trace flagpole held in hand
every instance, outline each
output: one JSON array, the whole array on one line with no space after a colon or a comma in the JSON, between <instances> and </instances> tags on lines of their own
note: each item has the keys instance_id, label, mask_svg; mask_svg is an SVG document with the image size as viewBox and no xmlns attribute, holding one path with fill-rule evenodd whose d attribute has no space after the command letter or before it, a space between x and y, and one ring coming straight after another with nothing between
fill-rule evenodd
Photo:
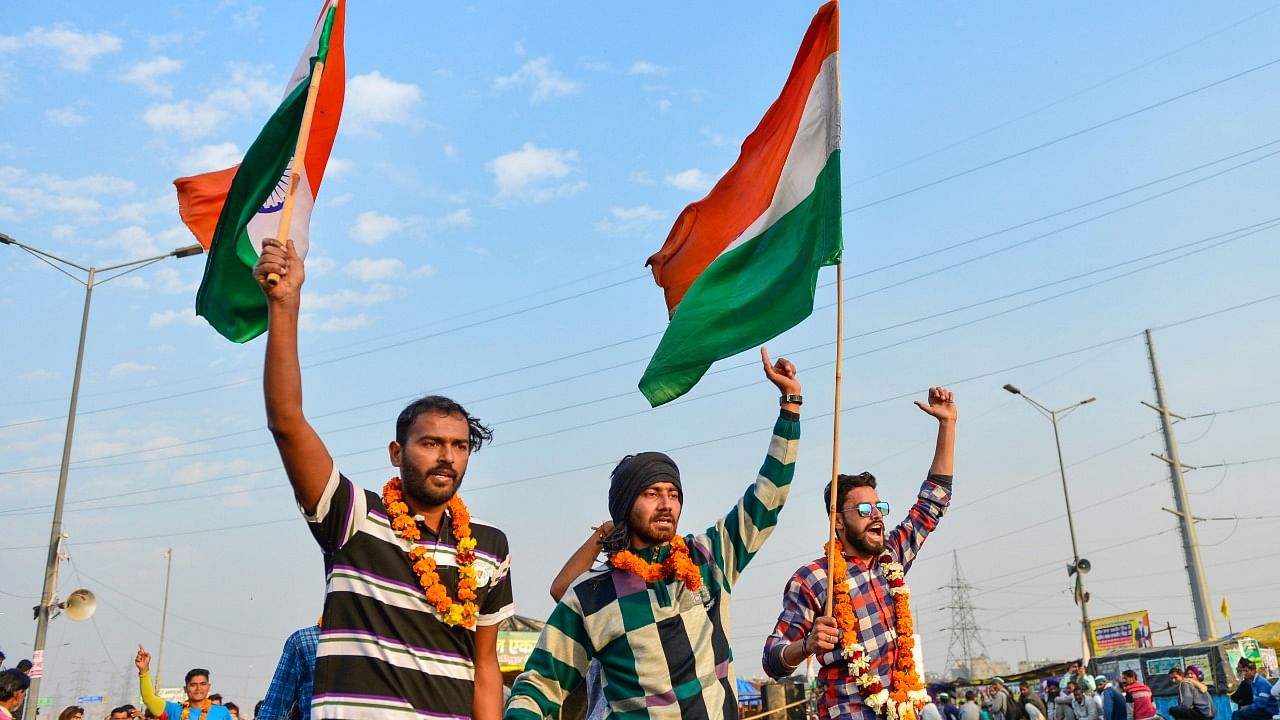
<instances>
[{"instance_id":1,"label":"flagpole held in hand","mask_svg":"<svg viewBox=\"0 0 1280 720\"><path fill-rule=\"evenodd\" d=\"M298 164L303 161L308 143L314 110L320 86L325 64L323 60L317 60L312 73L306 102L289 175L289 181L278 227L277 236L281 243L286 243L289 238L289 231L292 219L295 195L302 172ZM267 285L274 288L279 282L281 277L276 273L269 273L266 278Z\"/></svg>"},{"instance_id":2,"label":"flagpole held in hand","mask_svg":"<svg viewBox=\"0 0 1280 720\"><path fill-rule=\"evenodd\" d=\"M838 558L843 563L843 555L837 542L835 518L840 501L838 484L841 408L842 366L843 356L843 283L842 262L836 265L837 283L836 357L835 368L832 462L831 485L829 514L828 565L828 577ZM825 615L832 616L834 588L829 586L825 606Z\"/></svg>"}]
</instances>

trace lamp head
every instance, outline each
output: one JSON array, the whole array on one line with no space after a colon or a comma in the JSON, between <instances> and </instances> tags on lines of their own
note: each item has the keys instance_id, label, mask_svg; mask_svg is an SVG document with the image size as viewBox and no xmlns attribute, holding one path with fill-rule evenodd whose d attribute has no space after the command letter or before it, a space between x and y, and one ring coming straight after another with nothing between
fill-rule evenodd
<instances>
[{"instance_id":1,"label":"lamp head","mask_svg":"<svg viewBox=\"0 0 1280 720\"><path fill-rule=\"evenodd\" d=\"M203 247L198 244L194 244L176 249L170 253L173 257L182 258L202 254L204 251Z\"/></svg>"},{"instance_id":2,"label":"lamp head","mask_svg":"<svg viewBox=\"0 0 1280 720\"><path fill-rule=\"evenodd\" d=\"M11 237L4 233L0 233L0 243L8 245L16 244L16 241Z\"/></svg>"},{"instance_id":3,"label":"lamp head","mask_svg":"<svg viewBox=\"0 0 1280 720\"><path fill-rule=\"evenodd\" d=\"M1080 402L1080 405L1083 405L1091 403L1095 401L1097 397L1091 397L1087 399Z\"/></svg>"},{"instance_id":4,"label":"lamp head","mask_svg":"<svg viewBox=\"0 0 1280 720\"><path fill-rule=\"evenodd\" d=\"M1005 384L1003 387L1004 390L1010 393L1017 395L1021 395L1021 390L1015 386L1011 384Z\"/></svg>"}]
</instances>

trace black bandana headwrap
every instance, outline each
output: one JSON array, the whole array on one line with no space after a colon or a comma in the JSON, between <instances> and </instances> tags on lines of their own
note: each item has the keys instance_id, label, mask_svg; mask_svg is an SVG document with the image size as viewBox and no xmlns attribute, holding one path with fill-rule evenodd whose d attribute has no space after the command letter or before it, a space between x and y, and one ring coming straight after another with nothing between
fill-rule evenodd
<instances>
[{"instance_id":1,"label":"black bandana headwrap","mask_svg":"<svg viewBox=\"0 0 1280 720\"><path fill-rule=\"evenodd\" d=\"M643 490L656 483L669 482L675 486L683 502L683 492L678 468L669 456L659 452L646 452L625 457L612 472L608 500L610 516L614 523L614 531L601 541L606 552L615 552L628 546L630 533L627 522L632 505Z\"/></svg>"}]
</instances>

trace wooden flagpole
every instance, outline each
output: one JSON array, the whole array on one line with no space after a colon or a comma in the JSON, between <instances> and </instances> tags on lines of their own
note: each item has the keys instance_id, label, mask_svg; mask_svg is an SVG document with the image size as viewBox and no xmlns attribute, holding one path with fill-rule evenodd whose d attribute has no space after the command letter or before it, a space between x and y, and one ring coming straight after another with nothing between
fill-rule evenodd
<instances>
[{"instance_id":1,"label":"wooden flagpole","mask_svg":"<svg viewBox=\"0 0 1280 720\"><path fill-rule=\"evenodd\" d=\"M840 500L838 482L839 466L843 345L843 280L841 263L836 264L837 282L837 303L835 381L834 392L833 437L831 484L829 515L828 566L828 589L825 606L825 615L832 616L834 589L830 580L831 570L837 560L843 561L843 555L837 542L835 519Z\"/></svg>"},{"instance_id":2,"label":"wooden flagpole","mask_svg":"<svg viewBox=\"0 0 1280 720\"><path fill-rule=\"evenodd\" d=\"M325 65L324 60L317 60L312 73L308 93L295 150L287 189L276 237L277 241L287 244L294 206L295 195L301 174L301 166L305 159L304 155L307 147L316 102ZM281 279L277 273L268 273L266 280L268 286L275 287Z\"/></svg>"}]
</instances>

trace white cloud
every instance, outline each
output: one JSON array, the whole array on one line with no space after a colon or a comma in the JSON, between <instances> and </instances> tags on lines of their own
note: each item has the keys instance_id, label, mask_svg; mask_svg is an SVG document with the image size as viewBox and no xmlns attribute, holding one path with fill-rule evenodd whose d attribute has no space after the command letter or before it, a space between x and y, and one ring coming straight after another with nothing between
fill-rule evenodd
<instances>
[{"instance_id":1,"label":"white cloud","mask_svg":"<svg viewBox=\"0 0 1280 720\"><path fill-rule=\"evenodd\" d=\"M632 182L644 185L652 185L656 184L652 176L646 171L633 171L630 174L628 179Z\"/></svg>"},{"instance_id":2,"label":"white cloud","mask_svg":"<svg viewBox=\"0 0 1280 720\"><path fill-rule=\"evenodd\" d=\"M441 225L452 226L468 226L472 224L473 220L471 210L467 208L461 208L446 215L439 221Z\"/></svg>"},{"instance_id":3,"label":"white cloud","mask_svg":"<svg viewBox=\"0 0 1280 720\"><path fill-rule=\"evenodd\" d=\"M334 196L328 197L326 201L328 205L336 207L342 206L348 204L354 197L353 193L349 192L345 192Z\"/></svg>"},{"instance_id":4,"label":"white cloud","mask_svg":"<svg viewBox=\"0 0 1280 720\"><path fill-rule=\"evenodd\" d=\"M511 198L534 202L543 202L558 197L564 197L577 193L586 187L586 181L553 183L577 172L578 156L576 151L550 148L540 148L532 143L525 143L521 149L499 156L485 166L494 175L500 198Z\"/></svg>"},{"instance_id":5,"label":"white cloud","mask_svg":"<svg viewBox=\"0 0 1280 720\"><path fill-rule=\"evenodd\" d=\"M153 217L171 218L176 217L177 203L175 195L171 192L165 192L148 200L125 203L116 206L116 210L110 215L111 219L138 225L143 225L149 222Z\"/></svg>"},{"instance_id":6,"label":"white cloud","mask_svg":"<svg viewBox=\"0 0 1280 720\"><path fill-rule=\"evenodd\" d=\"M356 76L347 83L346 96L344 107L344 124L354 129L369 130L376 124L412 125L414 120L414 112L421 99L421 88L415 84L398 82L387 78L376 70L368 74Z\"/></svg>"},{"instance_id":7,"label":"white cloud","mask_svg":"<svg viewBox=\"0 0 1280 720\"><path fill-rule=\"evenodd\" d=\"M330 274L336 269L337 265L336 261L331 258L323 256L308 256L304 261L305 271L308 277L322 277Z\"/></svg>"},{"instance_id":8,"label":"white cloud","mask_svg":"<svg viewBox=\"0 0 1280 720\"><path fill-rule=\"evenodd\" d=\"M396 258L383 258L379 259L367 258L363 258L349 261L344 269L347 275L364 282L389 279L403 273L405 267L402 261Z\"/></svg>"},{"instance_id":9,"label":"white cloud","mask_svg":"<svg viewBox=\"0 0 1280 720\"><path fill-rule=\"evenodd\" d=\"M672 104L670 100L665 98L657 101L657 106L661 112L667 112L671 108Z\"/></svg>"},{"instance_id":10,"label":"white cloud","mask_svg":"<svg viewBox=\"0 0 1280 720\"><path fill-rule=\"evenodd\" d=\"M451 160L456 160L458 157L458 152L455 146L451 144L444 144L443 149L445 157Z\"/></svg>"},{"instance_id":11,"label":"white cloud","mask_svg":"<svg viewBox=\"0 0 1280 720\"><path fill-rule=\"evenodd\" d=\"M196 148L177 160L177 166L180 172L186 175L192 175L226 168L241 162L243 154L235 144L230 142L213 145L203 145Z\"/></svg>"},{"instance_id":12,"label":"white cloud","mask_svg":"<svg viewBox=\"0 0 1280 720\"><path fill-rule=\"evenodd\" d=\"M171 32L169 33L149 36L147 42L149 51L153 53L166 47L181 43L184 39L184 35L179 32Z\"/></svg>"},{"instance_id":13,"label":"white cloud","mask_svg":"<svg viewBox=\"0 0 1280 720\"><path fill-rule=\"evenodd\" d=\"M182 276L174 267L162 266L154 270L151 275L157 284L156 288L159 292L169 294L181 294L192 293L199 288L200 282L198 278L187 281Z\"/></svg>"},{"instance_id":14,"label":"white cloud","mask_svg":"<svg viewBox=\"0 0 1280 720\"><path fill-rule=\"evenodd\" d=\"M11 219L36 215L46 211L61 215L78 214L87 216L88 220L97 220L104 206L99 199L108 196L125 196L135 193L137 188L133 182L113 176L97 175L69 178L46 174L33 174L17 167L0 165L0 206L11 206Z\"/></svg>"},{"instance_id":15,"label":"white cloud","mask_svg":"<svg viewBox=\"0 0 1280 720\"><path fill-rule=\"evenodd\" d=\"M129 258L140 258L159 254L162 252L154 236L143 227L136 225L132 225L121 229L112 234L109 239L99 242L100 246L118 248L122 251L122 255Z\"/></svg>"},{"instance_id":16,"label":"white cloud","mask_svg":"<svg viewBox=\"0 0 1280 720\"><path fill-rule=\"evenodd\" d=\"M46 119L53 124L64 127L73 127L81 125L85 122L85 117L78 112L72 104L61 108L51 108L45 111Z\"/></svg>"},{"instance_id":17,"label":"white cloud","mask_svg":"<svg viewBox=\"0 0 1280 720\"><path fill-rule=\"evenodd\" d=\"M632 75L655 76L666 76L669 72L669 68L657 65L651 62L644 60L638 60L629 67L628 74Z\"/></svg>"},{"instance_id":18,"label":"white cloud","mask_svg":"<svg viewBox=\"0 0 1280 720\"><path fill-rule=\"evenodd\" d=\"M710 190L714 184L716 179L697 168L691 168L680 172L666 175L664 181L669 185L688 192L704 193Z\"/></svg>"},{"instance_id":19,"label":"white cloud","mask_svg":"<svg viewBox=\"0 0 1280 720\"><path fill-rule=\"evenodd\" d=\"M341 310L352 307L362 307L389 302L393 297L393 286L381 283L377 283L372 285L363 292L349 289L344 289L329 293L310 293L304 292L301 306L310 312L317 310Z\"/></svg>"},{"instance_id":20,"label":"white cloud","mask_svg":"<svg viewBox=\"0 0 1280 720\"><path fill-rule=\"evenodd\" d=\"M272 108L278 104L278 91L274 83L266 79L263 68L233 62L229 67L229 77L226 83L199 100L186 99L171 103L164 103L151 106L143 114L143 120L156 131L176 133L187 139L202 137L225 125L229 117L251 115L256 108Z\"/></svg>"},{"instance_id":21,"label":"white cloud","mask_svg":"<svg viewBox=\"0 0 1280 720\"><path fill-rule=\"evenodd\" d=\"M121 80L139 87L146 93L167 98L172 97L172 87L162 79L166 76L181 71L182 62L163 56L152 59L136 63L126 72L121 76Z\"/></svg>"},{"instance_id":22,"label":"white cloud","mask_svg":"<svg viewBox=\"0 0 1280 720\"><path fill-rule=\"evenodd\" d=\"M112 366L108 373L110 377L118 377L146 373L155 370L154 366L133 361L125 361Z\"/></svg>"},{"instance_id":23,"label":"white cloud","mask_svg":"<svg viewBox=\"0 0 1280 720\"><path fill-rule=\"evenodd\" d=\"M150 315L148 326L154 328L159 328L177 325L199 326L205 322L195 314L195 310L191 308L186 309L155 312Z\"/></svg>"},{"instance_id":24,"label":"white cloud","mask_svg":"<svg viewBox=\"0 0 1280 720\"><path fill-rule=\"evenodd\" d=\"M578 94L582 88L580 84L565 78L557 71L552 68L550 58L543 57L527 61L512 75L496 78L495 85L497 90L502 91L515 87L528 86L532 88L530 102L541 102L554 97Z\"/></svg>"},{"instance_id":25,"label":"white cloud","mask_svg":"<svg viewBox=\"0 0 1280 720\"><path fill-rule=\"evenodd\" d=\"M87 72L96 58L102 55L120 50L123 44L119 38L109 33L83 33L68 25L60 24L50 28L40 27L33 28L22 35L0 35L0 52L13 52L28 48L52 50L59 55L59 64L68 69L79 72Z\"/></svg>"},{"instance_id":26,"label":"white cloud","mask_svg":"<svg viewBox=\"0 0 1280 720\"><path fill-rule=\"evenodd\" d=\"M264 7L247 0L222 0L217 7L217 11L230 11L233 26L241 30L249 30L257 28Z\"/></svg>"},{"instance_id":27,"label":"white cloud","mask_svg":"<svg viewBox=\"0 0 1280 720\"><path fill-rule=\"evenodd\" d=\"M705 127L699 131L702 136L707 139L708 144L714 147L724 146L728 140L720 133Z\"/></svg>"},{"instance_id":28,"label":"white cloud","mask_svg":"<svg viewBox=\"0 0 1280 720\"><path fill-rule=\"evenodd\" d=\"M595 227L599 232L618 235L635 233L643 230L653 223L669 216L666 212L646 206L640 206L633 208L613 207L607 217L597 222Z\"/></svg>"},{"instance_id":29,"label":"white cloud","mask_svg":"<svg viewBox=\"0 0 1280 720\"><path fill-rule=\"evenodd\" d=\"M51 230L51 236L57 239L66 239L72 237L76 231L76 226L65 224L57 224Z\"/></svg>"},{"instance_id":30,"label":"white cloud","mask_svg":"<svg viewBox=\"0 0 1280 720\"><path fill-rule=\"evenodd\" d=\"M333 179L347 175L353 167L353 163L349 160L341 158L330 157L325 167L324 174L324 179Z\"/></svg>"},{"instance_id":31,"label":"white cloud","mask_svg":"<svg viewBox=\"0 0 1280 720\"><path fill-rule=\"evenodd\" d=\"M359 215L351 231L351 237L362 244L371 245L380 243L393 234L402 230L408 225L405 221L395 217L378 213L374 211L366 211Z\"/></svg>"},{"instance_id":32,"label":"white cloud","mask_svg":"<svg viewBox=\"0 0 1280 720\"><path fill-rule=\"evenodd\" d=\"M24 373L19 375L19 379L25 382L37 382L55 379L60 375L50 370L41 368Z\"/></svg>"},{"instance_id":33,"label":"white cloud","mask_svg":"<svg viewBox=\"0 0 1280 720\"><path fill-rule=\"evenodd\" d=\"M333 317L322 320L312 313L302 313L299 319L299 326L302 331L311 332L346 332L364 327L369 324L367 316L363 313L358 315L341 317Z\"/></svg>"}]
</instances>

